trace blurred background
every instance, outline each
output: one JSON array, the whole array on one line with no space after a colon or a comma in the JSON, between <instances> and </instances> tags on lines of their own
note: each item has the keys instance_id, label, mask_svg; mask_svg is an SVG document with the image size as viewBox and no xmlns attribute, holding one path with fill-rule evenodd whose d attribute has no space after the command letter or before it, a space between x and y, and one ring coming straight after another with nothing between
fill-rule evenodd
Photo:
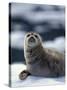
<instances>
[{"instance_id":1,"label":"blurred background","mask_svg":"<svg viewBox=\"0 0 67 90\"><path fill-rule=\"evenodd\" d=\"M38 4L33 4L17 3L9 3L9 57L10 61L9 59L9 64L18 63L25 63L24 56L24 45L23 47L24 41L24 37L27 32L31 31L39 33L41 35L43 42L43 46L46 47L51 47L56 49L60 51L60 52L64 52L65 42L65 7L63 6L57 5L59 6L54 5L50 5Z\"/></svg>"}]
</instances>

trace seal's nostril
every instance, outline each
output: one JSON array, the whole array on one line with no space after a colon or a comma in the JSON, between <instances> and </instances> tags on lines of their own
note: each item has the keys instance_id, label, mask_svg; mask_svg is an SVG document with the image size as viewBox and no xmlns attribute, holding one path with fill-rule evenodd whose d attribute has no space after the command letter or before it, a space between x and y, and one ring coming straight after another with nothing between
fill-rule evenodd
<instances>
[{"instance_id":1,"label":"seal's nostril","mask_svg":"<svg viewBox=\"0 0 67 90\"><path fill-rule=\"evenodd\" d=\"M31 39L34 39L32 36Z\"/></svg>"},{"instance_id":2,"label":"seal's nostril","mask_svg":"<svg viewBox=\"0 0 67 90\"><path fill-rule=\"evenodd\" d=\"M34 38L32 37L31 36L30 41L34 41Z\"/></svg>"},{"instance_id":3,"label":"seal's nostril","mask_svg":"<svg viewBox=\"0 0 67 90\"><path fill-rule=\"evenodd\" d=\"M35 42L35 41L34 37L30 37L29 41L31 42Z\"/></svg>"}]
</instances>

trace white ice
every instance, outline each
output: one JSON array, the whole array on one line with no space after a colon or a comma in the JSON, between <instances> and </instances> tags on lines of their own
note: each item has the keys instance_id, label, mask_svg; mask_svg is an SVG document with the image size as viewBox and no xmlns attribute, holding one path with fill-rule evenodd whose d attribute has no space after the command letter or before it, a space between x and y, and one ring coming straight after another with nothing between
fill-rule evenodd
<instances>
[{"instance_id":1,"label":"white ice","mask_svg":"<svg viewBox=\"0 0 67 90\"><path fill-rule=\"evenodd\" d=\"M65 82L65 78L63 77L55 78L51 78L39 77L33 76L29 76L24 80L20 80L19 78L19 74L22 70L26 69L26 66L23 64L12 64L11 67L11 83L12 81L11 86L14 87L20 87L33 86L39 86L52 85L60 85L61 84L62 86Z\"/></svg>"}]
</instances>

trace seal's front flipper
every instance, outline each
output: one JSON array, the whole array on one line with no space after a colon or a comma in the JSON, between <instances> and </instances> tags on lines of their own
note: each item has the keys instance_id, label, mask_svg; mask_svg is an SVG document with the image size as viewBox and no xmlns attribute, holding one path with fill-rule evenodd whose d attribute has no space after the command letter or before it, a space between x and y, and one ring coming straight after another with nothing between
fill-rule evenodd
<instances>
[{"instance_id":1,"label":"seal's front flipper","mask_svg":"<svg viewBox=\"0 0 67 90\"><path fill-rule=\"evenodd\" d=\"M27 70L23 70L25 71L22 71L19 75L20 80L23 80L27 78L27 76L31 75L30 74Z\"/></svg>"}]
</instances>

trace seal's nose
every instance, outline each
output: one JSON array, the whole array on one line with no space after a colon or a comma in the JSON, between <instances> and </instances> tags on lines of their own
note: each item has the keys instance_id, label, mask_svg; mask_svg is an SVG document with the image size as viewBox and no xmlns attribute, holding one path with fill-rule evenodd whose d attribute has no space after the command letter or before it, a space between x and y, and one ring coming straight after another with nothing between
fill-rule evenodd
<instances>
[{"instance_id":1,"label":"seal's nose","mask_svg":"<svg viewBox=\"0 0 67 90\"><path fill-rule=\"evenodd\" d=\"M29 41L31 42L35 42L35 41L34 37L30 37Z\"/></svg>"}]
</instances>

